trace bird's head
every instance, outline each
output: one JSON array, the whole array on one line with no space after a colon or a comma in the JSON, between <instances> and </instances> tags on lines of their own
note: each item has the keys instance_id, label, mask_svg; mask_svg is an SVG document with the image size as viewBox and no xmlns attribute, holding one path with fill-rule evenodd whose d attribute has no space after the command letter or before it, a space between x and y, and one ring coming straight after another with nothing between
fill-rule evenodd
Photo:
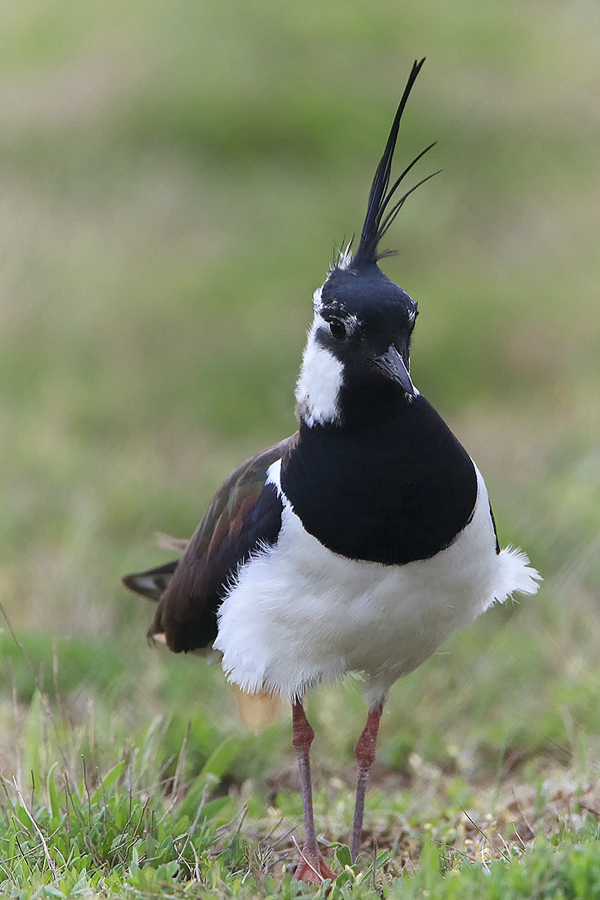
<instances>
[{"instance_id":1,"label":"bird's head","mask_svg":"<svg viewBox=\"0 0 600 900\"><path fill-rule=\"evenodd\" d=\"M433 145L426 148L408 165L390 187L391 166L401 118L411 89L424 61L414 64L396 114L384 152L377 169L370 192L365 220L356 252L352 254L350 246L342 253L322 286L314 295L314 318L308 337L296 391L299 417L308 425L343 422L344 408L360 395L369 403L379 395L409 403L417 394L409 374L409 348L417 313L417 305L406 292L385 276L377 264L389 252L379 252L379 244L408 196L433 175L428 175L399 197L395 195L402 180L415 164Z\"/></svg>"}]
</instances>

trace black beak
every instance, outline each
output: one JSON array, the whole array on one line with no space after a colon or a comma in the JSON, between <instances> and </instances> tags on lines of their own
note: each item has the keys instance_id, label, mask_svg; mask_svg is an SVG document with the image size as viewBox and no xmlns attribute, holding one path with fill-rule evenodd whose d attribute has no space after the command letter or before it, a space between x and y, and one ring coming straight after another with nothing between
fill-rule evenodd
<instances>
[{"instance_id":1,"label":"black beak","mask_svg":"<svg viewBox=\"0 0 600 900\"><path fill-rule=\"evenodd\" d=\"M400 385L405 392L409 397L413 397L417 394L412 382L406 365L402 357L394 345L391 345L385 353L374 360L379 369L383 372L386 377Z\"/></svg>"}]
</instances>

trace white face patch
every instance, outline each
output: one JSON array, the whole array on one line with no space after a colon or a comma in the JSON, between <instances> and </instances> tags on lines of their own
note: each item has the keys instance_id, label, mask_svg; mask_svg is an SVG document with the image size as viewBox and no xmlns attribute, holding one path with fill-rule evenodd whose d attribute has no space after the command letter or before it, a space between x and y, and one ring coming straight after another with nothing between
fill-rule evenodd
<instances>
[{"instance_id":1,"label":"white face patch","mask_svg":"<svg viewBox=\"0 0 600 900\"><path fill-rule=\"evenodd\" d=\"M339 395L343 381L343 365L333 354L318 343L315 334L318 327L326 327L326 322L316 313L315 318L309 334L303 356L303 360L296 388L296 398L298 406L298 414L310 428L315 424L333 423L339 421Z\"/></svg>"}]
</instances>

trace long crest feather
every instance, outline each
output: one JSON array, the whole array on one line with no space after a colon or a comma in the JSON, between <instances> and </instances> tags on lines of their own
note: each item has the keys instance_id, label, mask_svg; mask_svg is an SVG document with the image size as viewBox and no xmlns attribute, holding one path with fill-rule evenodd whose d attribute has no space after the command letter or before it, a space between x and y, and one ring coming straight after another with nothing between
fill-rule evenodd
<instances>
[{"instance_id":1,"label":"long crest feather","mask_svg":"<svg viewBox=\"0 0 600 900\"><path fill-rule=\"evenodd\" d=\"M425 61L425 57L419 61L415 61L400 101L383 154L377 168L371 188L366 215L358 247L352 261L352 266L356 268L375 263L388 253L379 253L378 248L380 241L389 228L408 196L437 173L433 173L425 177L396 200L389 210L387 210L401 182L414 166L436 143L431 144L418 154L389 188L393 157L399 131L400 122L409 96L415 81Z\"/></svg>"}]
</instances>

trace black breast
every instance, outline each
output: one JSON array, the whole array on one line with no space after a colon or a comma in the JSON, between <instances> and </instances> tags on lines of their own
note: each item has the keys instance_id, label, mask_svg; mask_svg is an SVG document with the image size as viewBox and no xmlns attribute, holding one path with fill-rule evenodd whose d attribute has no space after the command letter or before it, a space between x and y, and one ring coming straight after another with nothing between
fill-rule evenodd
<instances>
[{"instance_id":1,"label":"black breast","mask_svg":"<svg viewBox=\"0 0 600 900\"><path fill-rule=\"evenodd\" d=\"M395 404L382 414L341 426L301 426L296 440L282 460L281 486L306 530L332 551L351 558L397 565L431 557L451 544L471 518L477 495L476 471L470 457L437 413L423 397L418 396L410 403Z\"/></svg>"}]
</instances>

